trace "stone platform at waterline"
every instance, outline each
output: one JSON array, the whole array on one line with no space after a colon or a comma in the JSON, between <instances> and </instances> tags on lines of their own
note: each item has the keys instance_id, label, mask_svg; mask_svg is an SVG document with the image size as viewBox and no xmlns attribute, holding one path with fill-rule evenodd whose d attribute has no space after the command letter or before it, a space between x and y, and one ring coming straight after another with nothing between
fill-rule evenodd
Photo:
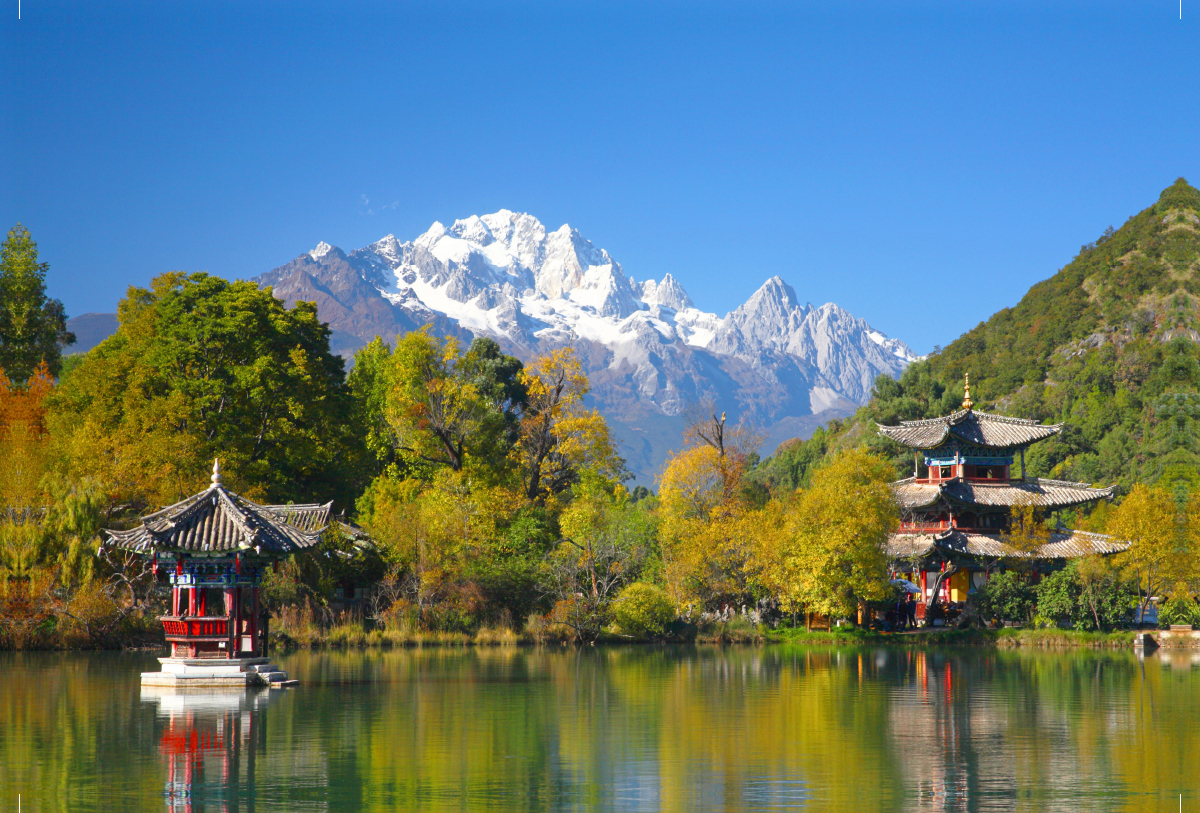
<instances>
[{"instance_id":1,"label":"stone platform at waterline","mask_svg":"<svg viewBox=\"0 0 1200 813\"><path fill-rule=\"evenodd\" d=\"M162 671L141 673L142 686L153 686L179 688L190 687L218 687L241 688L252 686L289 687L299 684L297 680L289 680L286 672L269 662L269 658L211 659L168 658L158 658L162 666Z\"/></svg>"}]
</instances>

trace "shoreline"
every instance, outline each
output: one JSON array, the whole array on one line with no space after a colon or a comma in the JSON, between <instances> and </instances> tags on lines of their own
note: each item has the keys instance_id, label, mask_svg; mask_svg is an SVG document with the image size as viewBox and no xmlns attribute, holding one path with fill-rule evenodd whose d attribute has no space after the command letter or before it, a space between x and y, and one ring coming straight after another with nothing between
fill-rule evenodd
<instances>
[{"instance_id":1,"label":"shoreline","mask_svg":"<svg viewBox=\"0 0 1200 813\"><path fill-rule=\"evenodd\" d=\"M898 632L884 632L850 627L828 630L750 628L739 626L734 629L708 629L689 637L636 639L606 633L593 644L578 644L565 637L536 636L505 629L485 628L474 633L433 632L429 633L392 633L337 627L320 633L311 630L301 638L277 631L271 634L270 651L281 654L300 650L426 648L457 648L611 646L724 646L743 645L766 646L878 646L931 648L1058 649L1085 648L1097 649L1200 650L1200 632L1184 635L1166 630L1124 630L1106 633L1053 629L1029 629L1017 628L957 630L940 628ZM92 646L50 646L19 648L0 648L0 651L98 651L167 652L166 644L146 641L144 637L125 643L111 640Z\"/></svg>"}]
</instances>

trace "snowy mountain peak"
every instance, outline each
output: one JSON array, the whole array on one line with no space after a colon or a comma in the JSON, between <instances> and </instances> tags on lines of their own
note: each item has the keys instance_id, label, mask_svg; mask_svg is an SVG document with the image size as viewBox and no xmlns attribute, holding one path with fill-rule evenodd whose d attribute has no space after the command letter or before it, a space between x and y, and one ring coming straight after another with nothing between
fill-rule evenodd
<instances>
[{"instance_id":1,"label":"snowy mountain peak","mask_svg":"<svg viewBox=\"0 0 1200 813\"><path fill-rule=\"evenodd\" d=\"M768 311L778 313L786 313L800 307L798 299L793 288L776 275L765 282L747 301L741 308L747 311Z\"/></svg>"},{"instance_id":2,"label":"snowy mountain peak","mask_svg":"<svg viewBox=\"0 0 1200 813\"><path fill-rule=\"evenodd\" d=\"M456 220L452 227L446 232L470 242L485 246L494 241L492 233L484 221L479 217L474 215L464 220Z\"/></svg>"},{"instance_id":3,"label":"snowy mountain peak","mask_svg":"<svg viewBox=\"0 0 1200 813\"><path fill-rule=\"evenodd\" d=\"M259 279L285 301L314 300L344 355L381 334L386 341L426 323L440 335L490 337L523 361L569 343L578 349L592 385L591 396L626 444L622 451L643 482L650 482L667 449L677 445L680 414L688 404L711 397L735 418L755 421L775 443L805 433L831 417L848 414L867 399L878 374L897 376L915 357L904 343L888 337L835 304L803 305L792 287L775 275L725 317L699 311L674 275L635 283L616 259L568 224L550 231L533 215L502 209L493 213L454 220L449 228L439 221L409 243L390 235L348 254L326 243Z\"/></svg>"},{"instance_id":4,"label":"snowy mountain peak","mask_svg":"<svg viewBox=\"0 0 1200 813\"><path fill-rule=\"evenodd\" d=\"M694 304L680 283L668 272L664 277L661 283L657 283L653 280L648 280L641 284L640 288L641 300L647 304L669 307L679 311L688 308L694 308Z\"/></svg>"},{"instance_id":5,"label":"snowy mountain peak","mask_svg":"<svg viewBox=\"0 0 1200 813\"><path fill-rule=\"evenodd\" d=\"M386 265L392 267L399 262L403 251L403 246L392 233L372 244L363 250L374 254Z\"/></svg>"}]
</instances>

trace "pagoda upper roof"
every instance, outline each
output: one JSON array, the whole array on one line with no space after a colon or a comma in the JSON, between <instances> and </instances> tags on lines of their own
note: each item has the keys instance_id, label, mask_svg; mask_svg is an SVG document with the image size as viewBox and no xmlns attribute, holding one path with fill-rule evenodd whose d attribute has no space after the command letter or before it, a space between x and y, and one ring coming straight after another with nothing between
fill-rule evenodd
<instances>
[{"instance_id":1,"label":"pagoda upper roof","mask_svg":"<svg viewBox=\"0 0 1200 813\"><path fill-rule=\"evenodd\" d=\"M232 553L251 550L260 555L288 555L316 545L327 525L332 504L259 505L225 489L220 480L219 468L214 466L213 483L207 490L143 517L139 527L126 531L105 530L112 543L121 548L143 554L159 552L203 553Z\"/></svg>"},{"instance_id":2,"label":"pagoda upper roof","mask_svg":"<svg viewBox=\"0 0 1200 813\"><path fill-rule=\"evenodd\" d=\"M966 531L956 529L934 534L896 533L889 536L885 551L891 558L920 558L935 551L947 554L955 554L991 558L1028 558L1044 560L1067 559L1090 555L1104 555L1118 553L1127 549L1130 545L1107 535L1067 529L1050 533L1046 542L1034 551L1022 551L1014 549L1004 543L1001 535Z\"/></svg>"},{"instance_id":3,"label":"pagoda upper roof","mask_svg":"<svg viewBox=\"0 0 1200 813\"><path fill-rule=\"evenodd\" d=\"M994 507L1008 507L1027 505L1045 508L1062 508L1089 503L1112 496L1116 487L1096 488L1084 483L1037 478L1024 480L988 482L973 481L956 478L936 483L921 483L910 477L892 484L893 492L901 508L911 510L934 506L943 498L964 505Z\"/></svg>"},{"instance_id":4,"label":"pagoda upper roof","mask_svg":"<svg viewBox=\"0 0 1200 813\"><path fill-rule=\"evenodd\" d=\"M1060 433L1064 424L1044 425L1032 420L996 415L968 408L943 417L913 421L902 421L899 426L877 425L880 434L911 448L926 450L937 448L952 437L971 445L996 448L1007 448L1024 446Z\"/></svg>"}]
</instances>

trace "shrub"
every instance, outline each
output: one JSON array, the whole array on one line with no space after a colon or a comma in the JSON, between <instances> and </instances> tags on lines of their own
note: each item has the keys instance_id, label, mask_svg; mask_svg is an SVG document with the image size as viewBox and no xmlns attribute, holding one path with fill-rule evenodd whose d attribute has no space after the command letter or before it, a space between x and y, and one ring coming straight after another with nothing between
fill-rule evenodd
<instances>
[{"instance_id":1,"label":"shrub","mask_svg":"<svg viewBox=\"0 0 1200 813\"><path fill-rule=\"evenodd\" d=\"M979 594L979 605L981 617L988 619L998 619L1027 622L1032 618L1036 603L1034 590L1014 572L1006 571L992 576Z\"/></svg>"},{"instance_id":2,"label":"shrub","mask_svg":"<svg viewBox=\"0 0 1200 813\"><path fill-rule=\"evenodd\" d=\"M1159 623L1164 626L1177 625L1193 625L1200 624L1200 605L1188 595L1182 592L1175 592L1161 607L1159 613Z\"/></svg>"},{"instance_id":3,"label":"shrub","mask_svg":"<svg viewBox=\"0 0 1200 813\"><path fill-rule=\"evenodd\" d=\"M665 592L656 586L638 581L624 588L613 603L611 609L612 616L623 633L640 638L653 638L662 636L666 628L675 618L675 612L673 604Z\"/></svg>"}]
</instances>

